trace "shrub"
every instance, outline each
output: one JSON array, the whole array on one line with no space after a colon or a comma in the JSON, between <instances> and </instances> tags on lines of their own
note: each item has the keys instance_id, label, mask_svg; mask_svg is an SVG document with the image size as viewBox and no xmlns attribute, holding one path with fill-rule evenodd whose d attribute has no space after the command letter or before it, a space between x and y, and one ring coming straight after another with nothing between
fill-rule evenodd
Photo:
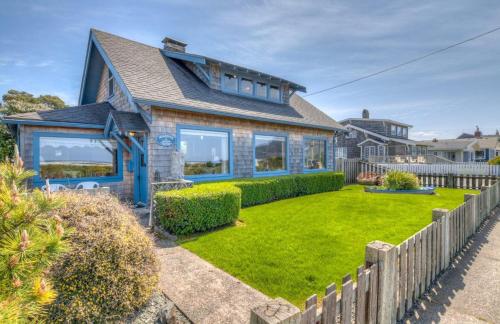
<instances>
[{"instance_id":1,"label":"shrub","mask_svg":"<svg viewBox=\"0 0 500 324\"><path fill-rule=\"evenodd\" d=\"M398 171L389 171L384 178L384 186L392 190L413 190L419 188L419 182L417 177L413 174L408 172Z\"/></svg>"},{"instance_id":2,"label":"shrub","mask_svg":"<svg viewBox=\"0 0 500 324\"><path fill-rule=\"evenodd\" d=\"M262 204L273 201L283 199L305 195L323 192L338 190L344 185L344 177L342 173L326 172L321 173L292 175L270 178L242 180L237 180L232 183L242 190L242 207L247 207Z\"/></svg>"},{"instance_id":3,"label":"shrub","mask_svg":"<svg viewBox=\"0 0 500 324\"><path fill-rule=\"evenodd\" d=\"M23 170L23 163L16 150L14 162L0 163L0 319L0 323L15 323L42 322L45 314L46 306L52 302L56 294L47 275L50 266L67 247L64 228L54 211L62 202L49 193L43 193L37 190L31 193L27 192L24 181L33 176L35 172Z\"/></svg>"},{"instance_id":4,"label":"shrub","mask_svg":"<svg viewBox=\"0 0 500 324\"><path fill-rule=\"evenodd\" d=\"M241 204L241 194L240 189L236 188L230 183L214 183L209 186L197 186L187 189L158 192L155 196L156 207L155 212L157 218L166 229L173 233L182 235L196 232L205 231L234 222L238 217Z\"/></svg>"},{"instance_id":5,"label":"shrub","mask_svg":"<svg viewBox=\"0 0 500 324\"><path fill-rule=\"evenodd\" d=\"M500 156L498 156L488 161L488 164L491 165L500 165Z\"/></svg>"},{"instance_id":6,"label":"shrub","mask_svg":"<svg viewBox=\"0 0 500 324\"><path fill-rule=\"evenodd\" d=\"M357 183L364 185L381 185L383 181L382 176L376 173L372 172L361 172L357 177Z\"/></svg>"},{"instance_id":7,"label":"shrub","mask_svg":"<svg viewBox=\"0 0 500 324\"><path fill-rule=\"evenodd\" d=\"M72 250L64 255L53 267L53 281L59 295L50 309L50 322L103 322L117 320L129 314L143 305L150 297L156 287L158 279L158 265L152 243L128 208L120 203L116 197L106 194L92 195L81 193L62 192L58 194L67 202L58 212L63 221L77 229L71 237Z\"/></svg>"}]
</instances>

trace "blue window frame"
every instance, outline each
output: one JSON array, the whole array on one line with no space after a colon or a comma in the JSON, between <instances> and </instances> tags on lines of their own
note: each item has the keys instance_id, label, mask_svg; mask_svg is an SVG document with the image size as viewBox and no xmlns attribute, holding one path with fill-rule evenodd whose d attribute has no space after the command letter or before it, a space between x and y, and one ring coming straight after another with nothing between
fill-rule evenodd
<instances>
[{"instance_id":1,"label":"blue window frame","mask_svg":"<svg viewBox=\"0 0 500 324\"><path fill-rule=\"evenodd\" d=\"M108 67L108 98L111 98L114 94L114 78L112 73L110 69Z\"/></svg>"},{"instance_id":2,"label":"blue window frame","mask_svg":"<svg viewBox=\"0 0 500 324\"><path fill-rule=\"evenodd\" d=\"M326 137L304 136L303 141L303 162L304 172L321 172L327 170L328 156L328 142Z\"/></svg>"},{"instance_id":3,"label":"blue window frame","mask_svg":"<svg viewBox=\"0 0 500 324\"><path fill-rule=\"evenodd\" d=\"M178 150L184 153L184 172L185 178L195 181L207 181L214 180L229 179L233 177L233 149L232 130L225 128L219 128L191 125L177 125L176 134L176 146Z\"/></svg>"},{"instance_id":4,"label":"blue window frame","mask_svg":"<svg viewBox=\"0 0 500 324\"><path fill-rule=\"evenodd\" d=\"M254 176L273 176L289 174L289 159L288 136L286 133L255 132L253 135L253 168Z\"/></svg>"},{"instance_id":5,"label":"blue window frame","mask_svg":"<svg viewBox=\"0 0 500 324\"><path fill-rule=\"evenodd\" d=\"M51 183L58 183L68 185L73 185L83 181L94 181L100 183L116 182L123 181L123 154L121 145L114 140L106 138L100 134L88 134L53 132L33 132L33 166L37 174L34 178L35 185L43 185L45 180L45 175L49 178Z\"/></svg>"}]
</instances>

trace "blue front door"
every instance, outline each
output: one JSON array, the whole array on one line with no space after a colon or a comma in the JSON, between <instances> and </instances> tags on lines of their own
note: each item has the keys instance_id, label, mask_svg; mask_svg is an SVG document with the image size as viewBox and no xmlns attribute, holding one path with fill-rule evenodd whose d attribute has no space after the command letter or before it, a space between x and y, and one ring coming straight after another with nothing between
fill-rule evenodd
<instances>
[{"instance_id":1,"label":"blue front door","mask_svg":"<svg viewBox=\"0 0 500 324\"><path fill-rule=\"evenodd\" d=\"M140 150L138 146L134 144L132 149L133 155L134 177L134 203L137 204L141 203L145 205L148 201L148 190L147 155L147 137L142 137L137 139L144 149L144 153Z\"/></svg>"}]
</instances>

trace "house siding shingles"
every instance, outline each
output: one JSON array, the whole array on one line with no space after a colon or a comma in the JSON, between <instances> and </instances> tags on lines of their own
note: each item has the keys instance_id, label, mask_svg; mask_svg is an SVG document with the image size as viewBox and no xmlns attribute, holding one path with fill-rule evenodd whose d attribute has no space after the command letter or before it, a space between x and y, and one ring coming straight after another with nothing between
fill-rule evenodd
<instances>
[{"instance_id":1,"label":"house siding shingles","mask_svg":"<svg viewBox=\"0 0 500 324\"><path fill-rule=\"evenodd\" d=\"M107 101L117 110L132 112L137 112L135 107L131 105L126 95L124 94L117 81L115 79L113 93L114 93L112 97L108 98L108 68L105 64L101 72L101 76L98 89L96 100L97 103Z\"/></svg>"},{"instance_id":2,"label":"house siding shingles","mask_svg":"<svg viewBox=\"0 0 500 324\"><path fill-rule=\"evenodd\" d=\"M171 153L175 148L162 147L155 142L155 138L161 134L168 134L175 135L177 125L193 125L232 129L233 139L234 178L253 177L253 132L273 132L284 133L288 134L289 165L291 174L303 173L303 136L322 136L328 139L328 169L333 170L333 132L259 122L185 112L153 107L153 120L150 126L149 154L149 173L150 179L154 179L155 172L159 172L161 178L166 178L170 176Z\"/></svg>"},{"instance_id":3,"label":"house siding shingles","mask_svg":"<svg viewBox=\"0 0 500 324\"><path fill-rule=\"evenodd\" d=\"M33 162L33 132L53 132L68 133L91 134L102 134L102 130L72 128L50 127L39 127L22 125L20 141L21 152L26 168L31 169L34 167ZM127 170L127 161L131 159L131 157L127 151L123 149L123 181L119 182L101 183L100 185L104 187L110 187L110 191L126 199L131 199L133 194L133 173L129 173Z\"/></svg>"}]
</instances>

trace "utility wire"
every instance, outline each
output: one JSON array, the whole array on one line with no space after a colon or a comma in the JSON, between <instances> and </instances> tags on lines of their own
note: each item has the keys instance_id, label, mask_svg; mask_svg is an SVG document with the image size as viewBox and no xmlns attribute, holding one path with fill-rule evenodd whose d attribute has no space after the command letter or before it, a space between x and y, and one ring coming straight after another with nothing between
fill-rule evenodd
<instances>
[{"instance_id":1,"label":"utility wire","mask_svg":"<svg viewBox=\"0 0 500 324\"><path fill-rule=\"evenodd\" d=\"M445 51L461 45L468 42L475 40L500 30L500 27L498 27L493 29L470 38L462 41L440 49L433 51L429 53L407 61L384 69L347 82L341 83L334 86L330 87L307 94L302 97L306 97L316 95L328 91L342 87L356 82L376 76L381 74L413 63L424 59L428 57Z\"/></svg>"}]
</instances>

